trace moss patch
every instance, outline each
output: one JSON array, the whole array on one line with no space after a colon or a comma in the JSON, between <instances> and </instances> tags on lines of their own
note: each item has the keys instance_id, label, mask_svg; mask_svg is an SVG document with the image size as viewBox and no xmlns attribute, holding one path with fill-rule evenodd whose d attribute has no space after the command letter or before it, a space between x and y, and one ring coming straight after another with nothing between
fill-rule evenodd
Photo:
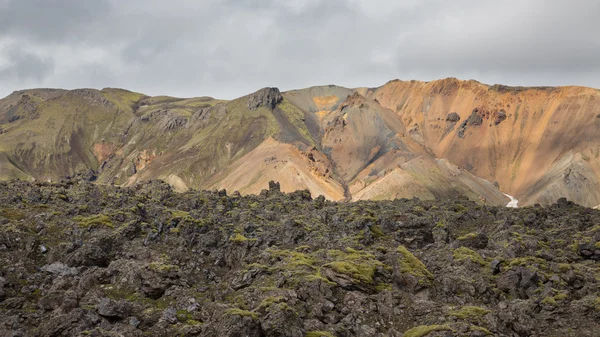
<instances>
[{"instance_id":1,"label":"moss patch","mask_svg":"<svg viewBox=\"0 0 600 337\"><path fill-rule=\"evenodd\" d=\"M338 250L329 250L327 255L332 257L336 260L325 265L340 273L350 276L354 279L364 283L373 283L373 277L378 266L384 265L371 254L367 252L355 250L351 248L347 248L345 252Z\"/></svg>"},{"instance_id":2,"label":"moss patch","mask_svg":"<svg viewBox=\"0 0 600 337\"><path fill-rule=\"evenodd\" d=\"M103 214L98 214L87 217L78 216L73 219L77 222L79 227L86 228L97 226L103 226L111 228L114 228L114 225L108 216Z\"/></svg>"},{"instance_id":3,"label":"moss patch","mask_svg":"<svg viewBox=\"0 0 600 337\"><path fill-rule=\"evenodd\" d=\"M488 266L489 264L476 252L466 247L462 247L455 249L453 252L453 257L455 261L462 261L469 260L476 263L481 265L482 266Z\"/></svg>"},{"instance_id":4,"label":"moss patch","mask_svg":"<svg viewBox=\"0 0 600 337\"><path fill-rule=\"evenodd\" d=\"M0 209L0 216L1 216L9 220L16 221L21 220L25 217L24 213L18 210L12 209Z\"/></svg>"},{"instance_id":5,"label":"moss patch","mask_svg":"<svg viewBox=\"0 0 600 337\"><path fill-rule=\"evenodd\" d=\"M306 333L305 337L335 337L332 333L325 331L312 331Z\"/></svg>"},{"instance_id":6,"label":"moss patch","mask_svg":"<svg viewBox=\"0 0 600 337\"><path fill-rule=\"evenodd\" d=\"M428 282L434 278L434 276L419 259L414 256L407 248L403 246L398 246L397 251L400 255L399 259L400 267L401 272L410 274L421 279L425 279Z\"/></svg>"},{"instance_id":7,"label":"moss patch","mask_svg":"<svg viewBox=\"0 0 600 337\"><path fill-rule=\"evenodd\" d=\"M423 326L418 326L408 330L402 335L405 337L422 337L436 331L452 331L451 327L448 325L421 325Z\"/></svg>"},{"instance_id":8,"label":"moss patch","mask_svg":"<svg viewBox=\"0 0 600 337\"><path fill-rule=\"evenodd\" d=\"M491 312L490 310L483 308L475 306L464 306L458 310L450 311L449 314L457 318L467 320L480 320L482 317Z\"/></svg>"},{"instance_id":9,"label":"moss patch","mask_svg":"<svg viewBox=\"0 0 600 337\"><path fill-rule=\"evenodd\" d=\"M230 241L238 243L242 243L248 241L248 238L239 233L237 233L233 235L229 238Z\"/></svg>"},{"instance_id":10,"label":"moss patch","mask_svg":"<svg viewBox=\"0 0 600 337\"><path fill-rule=\"evenodd\" d=\"M230 308L224 313L227 315L236 315L244 317L250 317L254 320L257 320L258 318L258 314L254 312L237 308Z\"/></svg>"}]
</instances>

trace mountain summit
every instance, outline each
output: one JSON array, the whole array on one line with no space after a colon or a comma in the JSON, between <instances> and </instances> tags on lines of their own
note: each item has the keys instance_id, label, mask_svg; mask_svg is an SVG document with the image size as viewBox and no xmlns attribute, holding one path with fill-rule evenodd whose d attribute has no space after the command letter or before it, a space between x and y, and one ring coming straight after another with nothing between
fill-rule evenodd
<instances>
[{"instance_id":1,"label":"mountain summit","mask_svg":"<svg viewBox=\"0 0 600 337\"><path fill-rule=\"evenodd\" d=\"M242 194L258 194L272 180L279 180L283 192L304 189L332 200L388 199L418 197L422 199L447 198L462 194L479 203L506 205L510 200L503 192L515 197L521 205L550 204L562 196L589 207L600 205L600 90L582 87L510 87L449 78L430 82L393 80L378 88L345 88L331 85L281 92L276 88L265 88L247 96L228 101L205 97L185 99L165 96L152 97L120 89L79 89L75 90L37 89L16 91L0 101L0 179L56 181L79 173L87 173L96 183L128 186L140 181L162 179L181 192L190 188L239 190Z\"/></svg>"}]
</instances>

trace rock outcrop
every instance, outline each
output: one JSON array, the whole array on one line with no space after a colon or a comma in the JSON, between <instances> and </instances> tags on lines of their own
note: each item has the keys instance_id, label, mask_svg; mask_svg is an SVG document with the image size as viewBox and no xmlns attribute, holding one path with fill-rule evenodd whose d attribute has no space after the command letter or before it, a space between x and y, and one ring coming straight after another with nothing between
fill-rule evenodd
<instances>
[{"instance_id":1,"label":"rock outcrop","mask_svg":"<svg viewBox=\"0 0 600 337\"><path fill-rule=\"evenodd\" d=\"M266 107L270 109L274 109L276 105L282 101L283 97L280 92L278 88L263 88L254 93L249 95L247 99L247 106L249 110L254 110L262 106Z\"/></svg>"}]
</instances>

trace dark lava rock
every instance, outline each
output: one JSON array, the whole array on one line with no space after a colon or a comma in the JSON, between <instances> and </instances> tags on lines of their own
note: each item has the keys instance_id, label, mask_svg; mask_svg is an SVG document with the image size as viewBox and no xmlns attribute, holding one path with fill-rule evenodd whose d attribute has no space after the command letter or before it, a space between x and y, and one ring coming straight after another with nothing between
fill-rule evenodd
<instances>
[{"instance_id":1,"label":"dark lava rock","mask_svg":"<svg viewBox=\"0 0 600 337\"><path fill-rule=\"evenodd\" d=\"M477 204L463 197L433 200L404 199L381 201L335 202L312 196L308 190L282 194L279 184L272 181L262 196L233 193L230 197L224 190L175 192L165 183L151 180L129 188L89 184L76 176L57 184L41 182L0 182L0 210L3 215L19 214L19 218L3 216L0 225L0 336L263 336L408 336L441 327L430 336L458 335L472 337L489 330L494 336L596 336L600 330L597 271L600 211L585 208L563 199L551 206L517 209ZM104 219L84 227L81 219ZM37 249L42 243L49 250L44 255Z\"/></svg>"},{"instance_id":2,"label":"dark lava rock","mask_svg":"<svg viewBox=\"0 0 600 337\"><path fill-rule=\"evenodd\" d=\"M47 265L42 266L41 269L42 271L47 272L54 275L59 276L77 275L79 273L78 272L77 268L69 267L65 264L60 262L54 262L54 263Z\"/></svg>"},{"instance_id":3,"label":"dark lava rock","mask_svg":"<svg viewBox=\"0 0 600 337\"><path fill-rule=\"evenodd\" d=\"M107 267L109 262L108 255L101 248L96 245L84 245L66 257L66 264L73 267L86 266L90 267L91 266Z\"/></svg>"},{"instance_id":4,"label":"dark lava rock","mask_svg":"<svg viewBox=\"0 0 600 337\"><path fill-rule=\"evenodd\" d=\"M580 256L584 259L589 259L597 261L600 261L600 249L596 247L600 245L597 243L589 242L591 243L583 243L579 244L579 246L578 251Z\"/></svg>"},{"instance_id":5,"label":"dark lava rock","mask_svg":"<svg viewBox=\"0 0 600 337\"><path fill-rule=\"evenodd\" d=\"M483 124L483 118L479 113L479 109L477 108L475 108L472 112L471 114L466 121L468 125L479 126Z\"/></svg>"},{"instance_id":6,"label":"dark lava rock","mask_svg":"<svg viewBox=\"0 0 600 337\"><path fill-rule=\"evenodd\" d=\"M118 318L122 319L128 317L132 307L130 303L124 300L117 301L107 298L102 298L100 302L96 307L98 314L105 317Z\"/></svg>"},{"instance_id":7,"label":"dark lava rock","mask_svg":"<svg viewBox=\"0 0 600 337\"><path fill-rule=\"evenodd\" d=\"M279 192L281 191L280 187L280 183L278 182L273 181L269 181L269 191L272 192Z\"/></svg>"},{"instance_id":8,"label":"dark lava rock","mask_svg":"<svg viewBox=\"0 0 600 337\"><path fill-rule=\"evenodd\" d=\"M500 260L496 259L494 259L491 263L490 267L491 267L492 274L495 275L499 274L502 270L502 263Z\"/></svg>"},{"instance_id":9,"label":"dark lava rock","mask_svg":"<svg viewBox=\"0 0 600 337\"><path fill-rule=\"evenodd\" d=\"M506 112L503 110L499 110L501 111L498 111L494 120L494 124L497 125L499 124L507 118Z\"/></svg>"},{"instance_id":10,"label":"dark lava rock","mask_svg":"<svg viewBox=\"0 0 600 337\"><path fill-rule=\"evenodd\" d=\"M254 110L262 106L272 109L274 109L276 105L282 101L283 97L280 92L278 88L263 88L254 93L249 95L247 101L247 105L250 110Z\"/></svg>"},{"instance_id":11,"label":"dark lava rock","mask_svg":"<svg viewBox=\"0 0 600 337\"><path fill-rule=\"evenodd\" d=\"M460 121L460 116L455 112L450 112L446 117L446 121L450 122L455 123L459 121Z\"/></svg>"}]
</instances>

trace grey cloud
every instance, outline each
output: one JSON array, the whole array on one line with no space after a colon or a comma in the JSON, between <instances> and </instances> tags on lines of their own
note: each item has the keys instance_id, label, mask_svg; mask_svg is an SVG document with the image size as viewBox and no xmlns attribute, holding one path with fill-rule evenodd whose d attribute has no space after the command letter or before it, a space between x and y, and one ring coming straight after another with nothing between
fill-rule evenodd
<instances>
[{"instance_id":1,"label":"grey cloud","mask_svg":"<svg viewBox=\"0 0 600 337\"><path fill-rule=\"evenodd\" d=\"M167 94L185 96L209 95L230 98L245 94L263 86L278 86L285 89L332 83L351 87L380 85L394 78L428 80L445 77L474 78L485 83L502 83L512 85L561 85L576 84L600 87L600 42L595 36L600 29L600 3L583 0L480 1L354 0L206 0L202 1L118 0L5 0L0 6L0 37L13 40L25 51L34 47L43 55L55 55L55 51L66 46L73 52L67 56L75 62L55 60L56 72L36 81L39 85L71 88L75 86L122 87L150 94ZM105 56L104 60L88 59L85 50L95 50ZM5 90L9 83L0 78L0 89Z\"/></svg>"},{"instance_id":2,"label":"grey cloud","mask_svg":"<svg viewBox=\"0 0 600 337\"><path fill-rule=\"evenodd\" d=\"M21 82L30 80L41 81L45 79L54 69L54 61L50 58L45 58L17 47L7 46L2 51L8 61L8 66L4 67L5 68L0 67L0 76L4 81L8 80Z\"/></svg>"},{"instance_id":3,"label":"grey cloud","mask_svg":"<svg viewBox=\"0 0 600 337\"><path fill-rule=\"evenodd\" d=\"M96 28L95 23L104 21L111 8L106 0L7 0L0 8L0 35L28 38L40 43L56 41L85 40L88 34L97 34L92 30Z\"/></svg>"}]
</instances>

